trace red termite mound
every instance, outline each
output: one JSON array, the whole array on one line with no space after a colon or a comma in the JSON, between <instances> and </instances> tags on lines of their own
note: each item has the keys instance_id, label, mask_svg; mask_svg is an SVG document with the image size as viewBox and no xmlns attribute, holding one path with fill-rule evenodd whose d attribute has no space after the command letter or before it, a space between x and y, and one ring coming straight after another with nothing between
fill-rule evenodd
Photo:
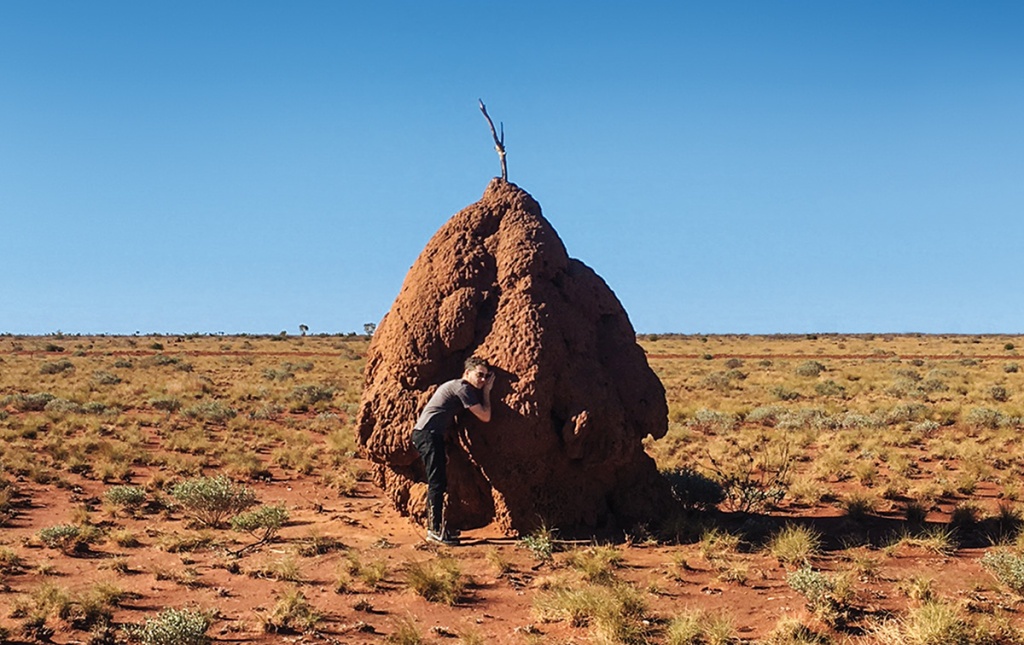
<instances>
[{"instance_id":1,"label":"red termite mound","mask_svg":"<svg viewBox=\"0 0 1024 645\"><path fill-rule=\"evenodd\" d=\"M376 480L401 512L423 518L425 489L423 468L409 438L418 414L440 382L461 376L464 358L474 354L488 361L498 374L492 395L492 422L484 424L465 412L448 435L448 525L471 529L495 522L504 532L527 532L542 524L565 529L629 524L658 517L671 497L641 443L644 436L663 437L668 427L664 387L650 368L625 311L607 284L585 264L569 257L562 242L531 195L509 182L494 178L479 201L456 214L435 234L410 270L391 309L377 327L369 348L358 425L358 442L374 466Z\"/></svg>"}]
</instances>

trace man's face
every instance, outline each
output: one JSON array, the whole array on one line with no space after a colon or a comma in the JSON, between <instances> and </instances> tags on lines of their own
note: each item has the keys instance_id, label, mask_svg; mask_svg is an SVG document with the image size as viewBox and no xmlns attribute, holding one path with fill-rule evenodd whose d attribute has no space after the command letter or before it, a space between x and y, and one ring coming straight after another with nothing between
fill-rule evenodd
<instances>
[{"instance_id":1,"label":"man's face","mask_svg":"<svg viewBox=\"0 0 1024 645\"><path fill-rule=\"evenodd\" d=\"M489 375L489 371L484 367L479 366L466 371L464 375L464 379L473 386L478 389L482 389Z\"/></svg>"}]
</instances>

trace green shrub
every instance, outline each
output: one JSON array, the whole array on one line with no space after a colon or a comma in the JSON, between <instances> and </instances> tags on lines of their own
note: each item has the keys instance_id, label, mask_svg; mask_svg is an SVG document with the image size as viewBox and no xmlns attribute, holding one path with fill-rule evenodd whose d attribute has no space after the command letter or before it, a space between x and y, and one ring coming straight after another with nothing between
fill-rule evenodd
<instances>
[{"instance_id":1,"label":"green shrub","mask_svg":"<svg viewBox=\"0 0 1024 645\"><path fill-rule=\"evenodd\" d=\"M845 393L845 387L840 385L830 379L815 385L815 392L821 396L843 396Z\"/></svg>"},{"instance_id":2,"label":"green shrub","mask_svg":"<svg viewBox=\"0 0 1024 645\"><path fill-rule=\"evenodd\" d=\"M84 411L81 405L73 401L61 398L53 398L45 404L44 411L51 412L58 414L78 414Z\"/></svg>"},{"instance_id":3,"label":"green shrub","mask_svg":"<svg viewBox=\"0 0 1024 645\"><path fill-rule=\"evenodd\" d=\"M138 510L146 501L147 494L144 488L136 486L124 485L119 485L108 489L104 495L104 499L110 504L114 506L121 507L127 510L134 511Z\"/></svg>"},{"instance_id":4,"label":"green shrub","mask_svg":"<svg viewBox=\"0 0 1024 645\"><path fill-rule=\"evenodd\" d=\"M290 395L290 399L297 401L300 405L311 406L319 402L332 400L335 393L335 389L316 385L300 385L294 387Z\"/></svg>"},{"instance_id":5,"label":"green shrub","mask_svg":"<svg viewBox=\"0 0 1024 645\"><path fill-rule=\"evenodd\" d=\"M252 510L244 512L231 519L231 527L236 531L249 533L262 542L269 542L288 519L288 514L284 505L262 505Z\"/></svg>"},{"instance_id":6,"label":"green shrub","mask_svg":"<svg viewBox=\"0 0 1024 645\"><path fill-rule=\"evenodd\" d=\"M22 412L43 411L48 403L56 397L52 394L43 392L44 393L31 394L27 395L19 394L4 399L4 404L13 406L17 411Z\"/></svg>"},{"instance_id":7,"label":"green shrub","mask_svg":"<svg viewBox=\"0 0 1024 645\"><path fill-rule=\"evenodd\" d=\"M181 363L181 359L177 357L173 357L162 354L157 354L144 359L140 362L144 367L157 366L177 365Z\"/></svg>"},{"instance_id":8,"label":"green shrub","mask_svg":"<svg viewBox=\"0 0 1024 645\"><path fill-rule=\"evenodd\" d=\"M256 503L254 492L246 486L233 483L228 477L222 475L215 477L203 477L191 478L175 485L171 490L171 494L193 518L202 524L214 528L221 526L226 518L239 513Z\"/></svg>"},{"instance_id":9,"label":"green shrub","mask_svg":"<svg viewBox=\"0 0 1024 645\"><path fill-rule=\"evenodd\" d=\"M724 505L729 510L742 513L763 511L779 504L788 492L790 484L790 470L794 462L790 454L789 443L772 441L763 434L749 444L741 447L729 454L710 458L711 468L725 495Z\"/></svg>"},{"instance_id":10,"label":"green shrub","mask_svg":"<svg viewBox=\"0 0 1024 645\"><path fill-rule=\"evenodd\" d=\"M662 475L668 482L675 498L685 510L711 510L725 500L725 492L721 484L713 479L702 474L690 466L662 471Z\"/></svg>"},{"instance_id":11,"label":"green shrub","mask_svg":"<svg viewBox=\"0 0 1024 645\"><path fill-rule=\"evenodd\" d=\"M1008 418L1000 411L985 407L980 407L976 408L972 408L966 416L964 420L967 424L975 427L982 428L995 429L1008 423Z\"/></svg>"},{"instance_id":12,"label":"green shrub","mask_svg":"<svg viewBox=\"0 0 1024 645\"><path fill-rule=\"evenodd\" d=\"M42 529L38 532L38 539L47 547L57 549L66 554L71 554L85 549L94 537L90 532L85 530L80 526L72 524L60 524Z\"/></svg>"},{"instance_id":13,"label":"green shrub","mask_svg":"<svg viewBox=\"0 0 1024 645\"><path fill-rule=\"evenodd\" d=\"M768 427L775 427L780 417L787 412L785 407L774 405L768 405L755 408L748 413L745 418L746 422L754 423Z\"/></svg>"},{"instance_id":14,"label":"green shrub","mask_svg":"<svg viewBox=\"0 0 1024 645\"><path fill-rule=\"evenodd\" d=\"M0 575L6 575L20 572L24 567L24 561L20 556L10 549L0 547Z\"/></svg>"},{"instance_id":15,"label":"green shrub","mask_svg":"<svg viewBox=\"0 0 1024 645\"><path fill-rule=\"evenodd\" d=\"M122 379L116 375L110 372L102 370L98 370L93 372L92 378L94 383L101 385L115 385L121 383Z\"/></svg>"},{"instance_id":16,"label":"green shrub","mask_svg":"<svg viewBox=\"0 0 1024 645\"><path fill-rule=\"evenodd\" d=\"M799 399L801 395L797 392L789 389L781 385L773 386L770 391L773 396L782 401L791 401Z\"/></svg>"},{"instance_id":17,"label":"green shrub","mask_svg":"<svg viewBox=\"0 0 1024 645\"><path fill-rule=\"evenodd\" d=\"M816 377L826 370L826 366L819 362L814 360L809 360L799 364L795 370L797 375L805 377Z\"/></svg>"},{"instance_id":18,"label":"green shrub","mask_svg":"<svg viewBox=\"0 0 1024 645\"><path fill-rule=\"evenodd\" d=\"M183 410L183 414L188 417L199 419L215 423L223 423L237 415L236 410L217 401L204 401Z\"/></svg>"},{"instance_id":19,"label":"green shrub","mask_svg":"<svg viewBox=\"0 0 1024 645\"><path fill-rule=\"evenodd\" d=\"M49 375L63 372L74 369L74 365L69 359L63 359L51 362L43 363L40 368L40 373Z\"/></svg>"},{"instance_id":20,"label":"green shrub","mask_svg":"<svg viewBox=\"0 0 1024 645\"><path fill-rule=\"evenodd\" d=\"M827 624L834 627L844 624L849 620L852 610L850 603L852 592L843 579L826 575L807 566L787 574L786 581L789 586L806 598L808 608L820 619Z\"/></svg>"},{"instance_id":21,"label":"green shrub","mask_svg":"<svg viewBox=\"0 0 1024 645\"><path fill-rule=\"evenodd\" d=\"M1019 370L1019 365L1016 363L1009 363L1005 365L1003 369L1005 373L1017 373Z\"/></svg>"},{"instance_id":22,"label":"green shrub","mask_svg":"<svg viewBox=\"0 0 1024 645\"><path fill-rule=\"evenodd\" d=\"M206 614L196 610L168 608L161 612L154 618L148 619L141 625L131 630L132 634L144 645L207 645L211 640L206 634L211 624L211 618Z\"/></svg>"},{"instance_id":23,"label":"green shrub","mask_svg":"<svg viewBox=\"0 0 1024 645\"><path fill-rule=\"evenodd\" d=\"M734 428L737 423L736 417L730 414L702 408L695 413L692 419L688 420L688 425L694 429L703 432L711 433L728 431Z\"/></svg>"},{"instance_id":24,"label":"green shrub","mask_svg":"<svg viewBox=\"0 0 1024 645\"><path fill-rule=\"evenodd\" d=\"M981 564L992 573L994 577L1020 595L1024 595L1024 557L1005 551L989 551L981 558Z\"/></svg>"},{"instance_id":25,"label":"green shrub","mask_svg":"<svg viewBox=\"0 0 1024 645\"><path fill-rule=\"evenodd\" d=\"M900 423L904 423L925 420L928 412L927 406L917 403L902 403L895 406L884 415L884 423L887 425L895 425Z\"/></svg>"},{"instance_id":26,"label":"green shrub","mask_svg":"<svg viewBox=\"0 0 1024 645\"><path fill-rule=\"evenodd\" d=\"M82 409L83 413L98 415L103 414L110 409L105 403L99 402L89 402L84 405Z\"/></svg>"},{"instance_id":27,"label":"green shrub","mask_svg":"<svg viewBox=\"0 0 1024 645\"><path fill-rule=\"evenodd\" d=\"M552 559L555 548L554 534L552 530L542 525L520 540L520 545L528 550L540 561L548 561Z\"/></svg>"}]
</instances>

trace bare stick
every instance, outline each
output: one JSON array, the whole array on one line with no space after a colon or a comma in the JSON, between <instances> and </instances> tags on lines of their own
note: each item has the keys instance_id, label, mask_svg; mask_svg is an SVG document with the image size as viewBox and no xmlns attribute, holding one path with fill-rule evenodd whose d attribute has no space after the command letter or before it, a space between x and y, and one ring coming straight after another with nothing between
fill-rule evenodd
<instances>
[{"instance_id":1,"label":"bare stick","mask_svg":"<svg viewBox=\"0 0 1024 645\"><path fill-rule=\"evenodd\" d=\"M504 145L504 140L503 123L500 124L501 131L500 138L496 131L491 118L488 114L484 103L478 99L480 108L489 125L501 165L501 179L507 182L506 151Z\"/></svg>"}]
</instances>

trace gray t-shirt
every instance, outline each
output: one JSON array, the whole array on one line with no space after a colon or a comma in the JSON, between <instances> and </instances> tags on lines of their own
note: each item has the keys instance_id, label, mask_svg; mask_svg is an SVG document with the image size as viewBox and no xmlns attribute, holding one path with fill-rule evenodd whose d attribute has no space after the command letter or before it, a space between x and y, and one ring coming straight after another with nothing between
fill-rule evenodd
<instances>
[{"instance_id":1,"label":"gray t-shirt","mask_svg":"<svg viewBox=\"0 0 1024 645\"><path fill-rule=\"evenodd\" d=\"M451 424L456 414L468 408L481 403L481 391L459 378L442 384L431 397L418 419L415 429L428 431L433 434L441 433L443 435Z\"/></svg>"}]
</instances>

